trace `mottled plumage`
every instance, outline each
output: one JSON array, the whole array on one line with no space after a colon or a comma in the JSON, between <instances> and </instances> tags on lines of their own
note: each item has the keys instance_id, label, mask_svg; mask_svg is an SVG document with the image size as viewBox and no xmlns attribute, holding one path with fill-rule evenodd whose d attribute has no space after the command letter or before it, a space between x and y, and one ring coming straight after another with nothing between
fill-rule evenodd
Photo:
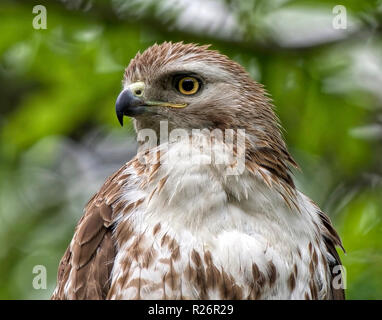
<instances>
[{"instance_id":1,"label":"mottled plumage","mask_svg":"<svg viewBox=\"0 0 382 320\"><path fill-rule=\"evenodd\" d=\"M178 43L164 43L151 47L131 61L125 73L123 93L129 91L129 107L140 111L134 114L136 131L150 127L156 134L158 145L148 148L142 143L137 155L106 181L100 191L90 200L78 225L70 245L60 263L57 286L52 298L57 299L344 299L344 289L333 287L333 267L341 264L335 246L342 246L340 239L327 216L309 199L295 188L289 166L297 166L287 150L281 135L278 121L272 109L272 105L261 85L252 80L241 66L206 46ZM202 129L245 129L244 144L235 145L233 155L220 152L227 146L227 140L217 138L211 146L216 162L204 163L205 156L198 144L160 140L160 121L168 120L168 130L182 128L195 140L204 142L208 133ZM174 80L180 73L199 78L202 88L195 95L185 96L174 90ZM245 166L239 175L228 175L226 170L234 167L234 157L244 151ZM133 98L130 93L133 84L139 89ZM186 155L191 153L195 156L192 161ZM170 107L180 105L188 105L181 108ZM144 107L139 101L148 101Z\"/></svg>"}]
</instances>

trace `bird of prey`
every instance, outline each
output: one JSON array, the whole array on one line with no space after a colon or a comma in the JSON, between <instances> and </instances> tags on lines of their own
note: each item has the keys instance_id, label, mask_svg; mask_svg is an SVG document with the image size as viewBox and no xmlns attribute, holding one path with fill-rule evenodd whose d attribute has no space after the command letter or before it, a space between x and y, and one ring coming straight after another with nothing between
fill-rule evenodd
<instances>
[{"instance_id":1,"label":"bird of prey","mask_svg":"<svg viewBox=\"0 0 382 320\"><path fill-rule=\"evenodd\" d=\"M152 46L132 59L124 72L123 88L116 101L116 114L122 125L124 116L132 116L138 137L147 136L151 142L150 146L145 139L140 139L137 155L110 177L88 203L77 226L73 237L59 265L57 285L52 299L344 299L344 289L335 278L344 276L335 267L342 265L335 247L343 245L330 220L313 201L296 189L290 168L298 166L288 151L280 130L280 125L271 101L262 85L253 80L244 68L224 55L204 45L165 42ZM223 134L229 130L234 132L231 139ZM204 150L209 150L215 157L208 157ZM210 148L204 148L203 141L208 141ZM225 152L226 147L234 152Z\"/></svg>"}]
</instances>

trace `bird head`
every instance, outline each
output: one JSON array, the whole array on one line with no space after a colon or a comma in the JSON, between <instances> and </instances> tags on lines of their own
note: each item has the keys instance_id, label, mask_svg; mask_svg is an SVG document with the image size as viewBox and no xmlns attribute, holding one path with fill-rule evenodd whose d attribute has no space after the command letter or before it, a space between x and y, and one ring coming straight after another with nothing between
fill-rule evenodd
<instances>
[{"instance_id":1,"label":"bird head","mask_svg":"<svg viewBox=\"0 0 382 320\"><path fill-rule=\"evenodd\" d=\"M292 184L289 174L288 164L296 165L287 150L281 134L279 122L273 110L272 104L262 85L253 80L243 67L217 51L208 49L209 46L201 46L190 44L165 42L150 47L142 53L138 53L131 61L125 72L123 83L123 89L117 98L116 107L117 117L122 125L124 116L134 117L135 130L146 129L151 129L160 135L160 121L168 121L169 130L180 128L190 131L194 129L224 130L229 129L244 129L248 145L246 157L249 161L253 161Z\"/></svg>"},{"instance_id":2,"label":"bird head","mask_svg":"<svg viewBox=\"0 0 382 320\"><path fill-rule=\"evenodd\" d=\"M272 131L278 132L277 119L274 114L270 103L261 85L252 80L247 72L237 63L217 51L209 50L207 46L198 46L193 44L173 43L166 42L159 45L155 44L142 53L138 53L131 61L125 72L123 83L123 89L117 99L116 108L117 117L122 125L124 115L135 118L135 128L150 128L155 130L161 120L167 120L170 127L188 129L202 128L215 129L241 128L251 131L257 128L261 131L265 127Z\"/></svg>"}]
</instances>

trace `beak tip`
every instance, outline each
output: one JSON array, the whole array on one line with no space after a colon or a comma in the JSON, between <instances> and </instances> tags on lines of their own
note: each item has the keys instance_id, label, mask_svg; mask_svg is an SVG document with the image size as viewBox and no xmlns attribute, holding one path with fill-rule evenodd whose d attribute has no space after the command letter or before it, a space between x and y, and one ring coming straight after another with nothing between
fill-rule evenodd
<instances>
[{"instance_id":1,"label":"beak tip","mask_svg":"<svg viewBox=\"0 0 382 320\"><path fill-rule=\"evenodd\" d=\"M123 113L117 113L117 117L119 122L121 126L122 128L123 126L123 117L124 117Z\"/></svg>"}]
</instances>

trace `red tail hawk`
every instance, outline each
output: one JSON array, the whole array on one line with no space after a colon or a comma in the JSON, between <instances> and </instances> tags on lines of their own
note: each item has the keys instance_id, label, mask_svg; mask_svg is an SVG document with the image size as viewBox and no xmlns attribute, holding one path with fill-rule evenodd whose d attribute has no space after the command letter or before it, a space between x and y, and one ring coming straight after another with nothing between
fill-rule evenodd
<instances>
[{"instance_id":1,"label":"red tail hawk","mask_svg":"<svg viewBox=\"0 0 382 320\"><path fill-rule=\"evenodd\" d=\"M137 156L127 163L107 180L100 190L88 203L83 216L76 227L74 236L60 263L57 286L52 299L344 299L344 291L334 284L333 267L341 264L335 246L342 246L340 239L327 216L309 199L295 188L289 167L297 166L288 151L280 133L278 121L265 91L242 67L225 56L204 46L167 42L160 45L156 44L134 58L126 70L123 82L123 90L117 99L116 112L122 125L124 115L133 117L138 134L147 129L154 135L154 145L150 147L142 141ZM227 174L241 159L237 156L234 163L207 161L204 152L195 152L197 161L186 156L199 150L200 145L177 140L162 140L161 124L164 120L168 125L166 134L176 131L202 140L207 132L233 130L246 132L244 142L233 147L233 156L244 150L242 170L237 174ZM220 147L228 146L226 138L216 137L212 150L215 160L223 156Z\"/></svg>"}]
</instances>

